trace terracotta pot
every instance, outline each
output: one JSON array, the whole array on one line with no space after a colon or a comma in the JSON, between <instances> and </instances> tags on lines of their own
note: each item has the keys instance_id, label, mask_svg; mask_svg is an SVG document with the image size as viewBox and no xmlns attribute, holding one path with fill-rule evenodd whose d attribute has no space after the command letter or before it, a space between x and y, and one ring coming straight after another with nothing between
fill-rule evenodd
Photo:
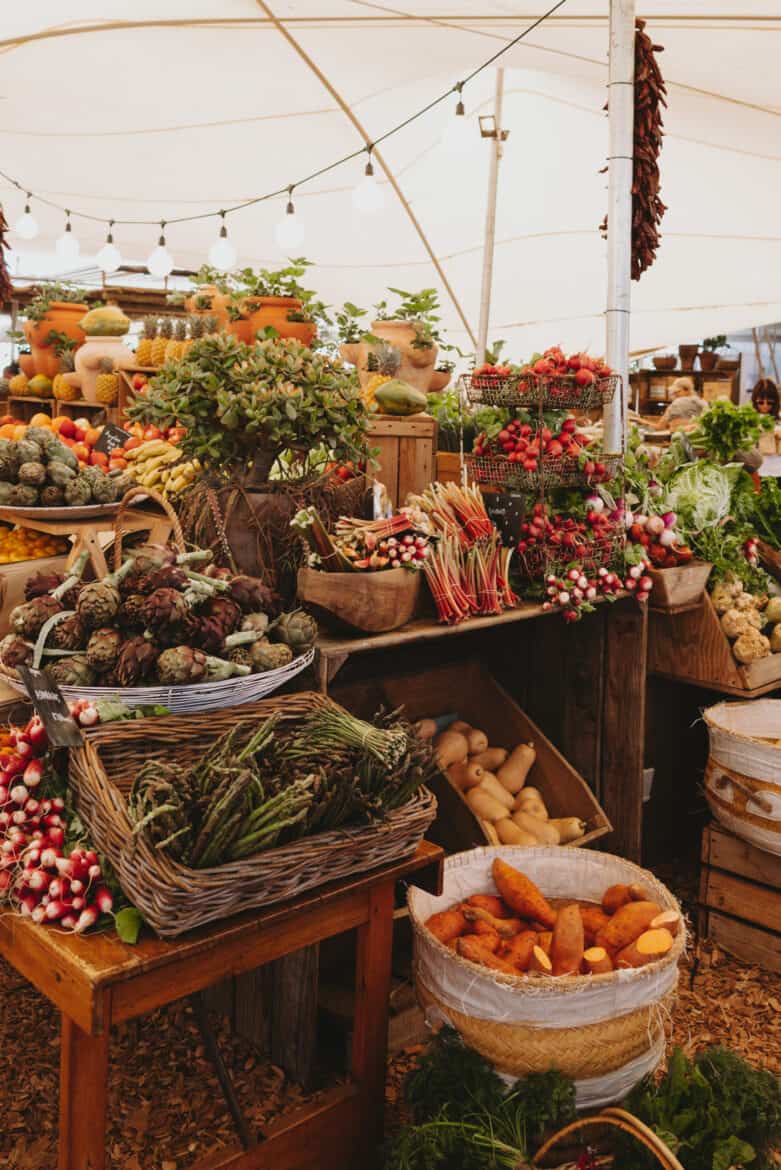
<instances>
[{"instance_id":1,"label":"terracotta pot","mask_svg":"<svg viewBox=\"0 0 781 1170\"><path fill-rule=\"evenodd\" d=\"M102 358L111 358L116 369L132 368L135 364L135 356L125 344L122 337L98 336L88 338L84 344L77 350L75 358L75 373L72 380L78 385L82 399L90 403L97 404L96 383Z\"/></svg>"},{"instance_id":2,"label":"terracotta pot","mask_svg":"<svg viewBox=\"0 0 781 1170\"><path fill-rule=\"evenodd\" d=\"M229 319L227 309L227 305L230 299L228 295L220 292L215 285L203 285L198 288L194 294L185 300L185 307L188 313L195 315L212 315L216 317L220 328L224 328L228 325ZM209 308L196 308L196 297L201 294L211 297L211 303Z\"/></svg>"},{"instance_id":3,"label":"terracotta pot","mask_svg":"<svg viewBox=\"0 0 781 1170\"><path fill-rule=\"evenodd\" d=\"M740 362L738 358L731 358L720 356L717 361L716 369L723 371L734 372L738 370Z\"/></svg>"},{"instance_id":4,"label":"terracotta pot","mask_svg":"<svg viewBox=\"0 0 781 1170\"><path fill-rule=\"evenodd\" d=\"M655 356L651 359L656 370L667 371L675 369L678 360L672 355L666 356Z\"/></svg>"},{"instance_id":5,"label":"terracotta pot","mask_svg":"<svg viewBox=\"0 0 781 1170\"><path fill-rule=\"evenodd\" d=\"M252 324L248 317L242 317L237 319L228 321L225 327L226 331L233 336L239 341L245 344L252 345L256 340Z\"/></svg>"},{"instance_id":6,"label":"terracotta pot","mask_svg":"<svg viewBox=\"0 0 781 1170\"><path fill-rule=\"evenodd\" d=\"M428 393L435 393L444 390L450 382L452 377L452 372L439 370L435 369L431 376L431 380L428 387Z\"/></svg>"},{"instance_id":7,"label":"terracotta pot","mask_svg":"<svg viewBox=\"0 0 781 1170\"><path fill-rule=\"evenodd\" d=\"M718 355L714 351L704 350L699 353L700 368L704 371L711 371L715 369L718 361Z\"/></svg>"},{"instance_id":8,"label":"terracotta pot","mask_svg":"<svg viewBox=\"0 0 781 1170\"><path fill-rule=\"evenodd\" d=\"M31 353L26 354L19 354L17 360L21 371L29 378L35 376L35 370L34 359Z\"/></svg>"},{"instance_id":9,"label":"terracotta pot","mask_svg":"<svg viewBox=\"0 0 781 1170\"><path fill-rule=\"evenodd\" d=\"M397 348L402 358L397 377L424 392L428 391L435 367L438 348L435 343L424 348L413 346L417 336L413 323L406 321L374 321L370 329L373 334Z\"/></svg>"},{"instance_id":10,"label":"terracotta pot","mask_svg":"<svg viewBox=\"0 0 781 1170\"><path fill-rule=\"evenodd\" d=\"M252 326L253 334L270 326L274 328L281 337L294 337L309 344L316 334L316 327L310 322L288 321L288 314L292 312L301 313L302 305L300 299L289 297L254 297L246 299L245 304L250 310L249 320Z\"/></svg>"},{"instance_id":11,"label":"terracotta pot","mask_svg":"<svg viewBox=\"0 0 781 1170\"><path fill-rule=\"evenodd\" d=\"M691 370L694 366L694 362L698 352L699 345L679 345L678 350L682 369Z\"/></svg>"},{"instance_id":12,"label":"terracotta pot","mask_svg":"<svg viewBox=\"0 0 781 1170\"><path fill-rule=\"evenodd\" d=\"M317 335L317 327L312 321L287 321L285 328L285 332L284 336L294 338L302 343L310 348Z\"/></svg>"},{"instance_id":13,"label":"terracotta pot","mask_svg":"<svg viewBox=\"0 0 781 1170\"><path fill-rule=\"evenodd\" d=\"M47 339L52 331L63 333L69 338L80 344L84 342L85 335L78 323L88 310L88 305L69 302L51 302L45 316L39 321L25 321L23 327L25 336L30 344L35 374L41 374L52 379L59 370L59 359Z\"/></svg>"},{"instance_id":14,"label":"terracotta pot","mask_svg":"<svg viewBox=\"0 0 781 1170\"><path fill-rule=\"evenodd\" d=\"M339 350L339 355L343 361L357 367L360 361L361 354L360 353L361 345L357 342L352 343L341 343Z\"/></svg>"}]
</instances>

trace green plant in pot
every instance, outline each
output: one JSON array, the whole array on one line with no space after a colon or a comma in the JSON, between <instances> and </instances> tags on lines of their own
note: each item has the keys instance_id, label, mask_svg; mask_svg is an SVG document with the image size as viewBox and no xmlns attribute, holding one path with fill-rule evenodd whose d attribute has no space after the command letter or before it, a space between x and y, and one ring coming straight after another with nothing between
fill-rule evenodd
<instances>
[{"instance_id":1,"label":"green plant in pot","mask_svg":"<svg viewBox=\"0 0 781 1170\"><path fill-rule=\"evenodd\" d=\"M434 288L426 288L416 293L394 288L388 288L396 299L396 304L383 299L374 306L375 316L370 332L374 337L395 347L401 354L401 362L398 374L400 380L425 393L430 389L441 339L439 329L440 319L438 294ZM366 354L357 363L360 369L366 367Z\"/></svg>"},{"instance_id":2,"label":"green plant in pot","mask_svg":"<svg viewBox=\"0 0 781 1170\"><path fill-rule=\"evenodd\" d=\"M24 333L31 349L35 374L53 379L59 370L59 357L51 339L54 335L63 334L80 344L86 339L79 322L88 309L84 301L84 290L73 288L57 283L39 285L25 310Z\"/></svg>"},{"instance_id":3,"label":"green plant in pot","mask_svg":"<svg viewBox=\"0 0 781 1170\"><path fill-rule=\"evenodd\" d=\"M700 366L703 371L710 371L716 368L718 360L718 350L726 345L726 335L718 335L703 340L701 349L699 354Z\"/></svg>"},{"instance_id":4,"label":"green plant in pot","mask_svg":"<svg viewBox=\"0 0 781 1170\"><path fill-rule=\"evenodd\" d=\"M187 458L198 458L207 472L220 477L238 476L256 484L273 478L303 482L320 473L325 458L338 462L366 460L368 416L353 375L340 364L290 338L270 337L254 345L246 345L227 334L203 338L193 345L182 362L166 366L152 381L151 392L132 401L127 412L131 419L164 427L177 421L188 430L180 444Z\"/></svg>"}]
</instances>

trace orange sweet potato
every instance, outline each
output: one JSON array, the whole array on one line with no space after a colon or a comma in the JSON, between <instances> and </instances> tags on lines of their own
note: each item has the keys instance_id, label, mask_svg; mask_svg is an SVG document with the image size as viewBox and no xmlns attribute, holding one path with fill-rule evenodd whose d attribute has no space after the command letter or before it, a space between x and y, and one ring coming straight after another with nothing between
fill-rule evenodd
<instances>
[{"instance_id":1,"label":"orange sweet potato","mask_svg":"<svg viewBox=\"0 0 781 1170\"><path fill-rule=\"evenodd\" d=\"M502 940L498 933L488 924L479 920L472 923L468 933L460 937L472 937L479 938L480 942L493 953L499 949Z\"/></svg>"},{"instance_id":2,"label":"orange sweet potato","mask_svg":"<svg viewBox=\"0 0 781 1170\"><path fill-rule=\"evenodd\" d=\"M498 896L491 894L476 894L471 896L467 900L467 905L474 906L482 909L493 915L496 918L508 918L512 917L512 913L505 904Z\"/></svg>"},{"instance_id":3,"label":"orange sweet potato","mask_svg":"<svg viewBox=\"0 0 781 1170\"><path fill-rule=\"evenodd\" d=\"M436 913L429 918L425 924L428 930L442 943L447 943L451 940L458 937L466 931L468 926L467 920L459 907Z\"/></svg>"},{"instance_id":4,"label":"orange sweet potato","mask_svg":"<svg viewBox=\"0 0 781 1170\"><path fill-rule=\"evenodd\" d=\"M484 940L471 936L458 938L458 952L463 958L493 970L508 974L517 975L518 973L515 967L506 960L495 956L484 944Z\"/></svg>"},{"instance_id":5,"label":"orange sweet potato","mask_svg":"<svg viewBox=\"0 0 781 1170\"><path fill-rule=\"evenodd\" d=\"M608 922L596 935L596 945L601 946L611 952L619 951L630 944L649 928L652 921L662 912L657 903L648 901L629 902L619 908Z\"/></svg>"},{"instance_id":6,"label":"orange sweet potato","mask_svg":"<svg viewBox=\"0 0 781 1170\"><path fill-rule=\"evenodd\" d=\"M605 914L609 916L613 914L622 906L630 902L632 899L629 885L623 884L618 884L608 887L604 892L602 898L601 907Z\"/></svg>"},{"instance_id":7,"label":"orange sweet potato","mask_svg":"<svg viewBox=\"0 0 781 1170\"><path fill-rule=\"evenodd\" d=\"M593 942L597 934L607 925L609 918L599 906L595 905L587 905L580 904L580 912L583 923L585 938L587 942Z\"/></svg>"},{"instance_id":8,"label":"orange sweet potato","mask_svg":"<svg viewBox=\"0 0 781 1170\"><path fill-rule=\"evenodd\" d=\"M616 968L639 967L662 958L669 952L673 945L673 937L667 929L659 928L645 931L633 942L621 950L616 957Z\"/></svg>"},{"instance_id":9,"label":"orange sweet potato","mask_svg":"<svg viewBox=\"0 0 781 1170\"><path fill-rule=\"evenodd\" d=\"M660 914L651 922L651 929L662 928L667 929L673 937L677 936L681 927L681 916L676 910L669 910Z\"/></svg>"},{"instance_id":10,"label":"orange sweet potato","mask_svg":"<svg viewBox=\"0 0 781 1170\"><path fill-rule=\"evenodd\" d=\"M593 947L584 951L582 969L585 974L600 974L609 972L613 970L613 962L605 949L601 947Z\"/></svg>"},{"instance_id":11,"label":"orange sweet potato","mask_svg":"<svg viewBox=\"0 0 781 1170\"><path fill-rule=\"evenodd\" d=\"M556 919L556 914L539 889L528 877L499 858L495 858L492 868L492 875L501 896L507 905L521 917L535 920L552 929Z\"/></svg>"},{"instance_id":12,"label":"orange sweet potato","mask_svg":"<svg viewBox=\"0 0 781 1170\"><path fill-rule=\"evenodd\" d=\"M579 972L583 958L584 946L584 929L580 908L575 903L560 909L552 934L550 957L554 975L574 974Z\"/></svg>"},{"instance_id":13,"label":"orange sweet potato","mask_svg":"<svg viewBox=\"0 0 781 1170\"><path fill-rule=\"evenodd\" d=\"M551 960L541 946L535 945L533 948L531 958L529 962L528 970L550 975L552 974L552 967Z\"/></svg>"},{"instance_id":14,"label":"orange sweet potato","mask_svg":"<svg viewBox=\"0 0 781 1170\"><path fill-rule=\"evenodd\" d=\"M461 909L468 922L472 923L481 922L491 928L501 937L507 939L511 938L521 930L522 926L521 920L516 918L506 919L497 918L482 908L465 904Z\"/></svg>"},{"instance_id":15,"label":"orange sweet potato","mask_svg":"<svg viewBox=\"0 0 781 1170\"><path fill-rule=\"evenodd\" d=\"M523 972L527 970L531 959L533 949L537 943L537 934L532 931L523 931L503 946L502 957L509 962L519 971Z\"/></svg>"},{"instance_id":16,"label":"orange sweet potato","mask_svg":"<svg viewBox=\"0 0 781 1170\"><path fill-rule=\"evenodd\" d=\"M538 946L544 951L546 955L550 954L553 936L551 931L544 932L538 932Z\"/></svg>"}]
</instances>

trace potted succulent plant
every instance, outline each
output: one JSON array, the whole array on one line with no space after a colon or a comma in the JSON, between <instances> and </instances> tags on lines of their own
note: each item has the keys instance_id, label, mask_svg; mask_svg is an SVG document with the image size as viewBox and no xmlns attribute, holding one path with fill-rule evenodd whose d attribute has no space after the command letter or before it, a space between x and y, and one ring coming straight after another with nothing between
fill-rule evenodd
<instances>
[{"instance_id":1,"label":"potted succulent plant","mask_svg":"<svg viewBox=\"0 0 781 1170\"><path fill-rule=\"evenodd\" d=\"M706 338L702 343L702 347L699 354L700 366L703 371L711 371L715 369L718 361L718 350L726 345L726 335L718 335L711 338Z\"/></svg>"},{"instance_id":2,"label":"potted succulent plant","mask_svg":"<svg viewBox=\"0 0 781 1170\"><path fill-rule=\"evenodd\" d=\"M311 291L304 288L300 282L311 262L302 257L291 260L287 267L276 270L246 268L239 271L234 279L227 308L229 320L227 328L235 337L247 343L254 341L257 334L272 328L280 338L293 337L308 346L312 345L317 335L318 323L328 321L327 308Z\"/></svg>"},{"instance_id":3,"label":"potted succulent plant","mask_svg":"<svg viewBox=\"0 0 781 1170\"><path fill-rule=\"evenodd\" d=\"M222 273L208 265L204 265L192 278L196 285L195 291L182 299L182 305L191 315L212 316L216 317L220 328L225 328L229 322L228 306L231 291L229 279Z\"/></svg>"},{"instance_id":4,"label":"potted succulent plant","mask_svg":"<svg viewBox=\"0 0 781 1170\"><path fill-rule=\"evenodd\" d=\"M69 288L57 283L39 285L25 311L24 333L30 345L34 367L34 373L52 379L59 371L59 357L54 343L56 334L63 334L81 344L86 339L79 322L87 311L83 290Z\"/></svg>"},{"instance_id":5,"label":"potted succulent plant","mask_svg":"<svg viewBox=\"0 0 781 1170\"><path fill-rule=\"evenodd\" d=\"M388 291L398 298L398 304L392 307L384 299L374 306L376 318L372 323L372 334L397 348L403 357L397 377L425 393L429 388L436 362L440 337L438 327L440 319L437 311L439 307L438 295L435 289L427 288L415 293L391 287Z\"/></svg>"}]
</instances>

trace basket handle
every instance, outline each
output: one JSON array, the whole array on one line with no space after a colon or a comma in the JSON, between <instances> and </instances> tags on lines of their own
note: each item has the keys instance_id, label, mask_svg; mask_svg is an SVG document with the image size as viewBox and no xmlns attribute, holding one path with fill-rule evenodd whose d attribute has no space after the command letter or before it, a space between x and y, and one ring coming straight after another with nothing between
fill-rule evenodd
<instances>
[{"instance_id":1,"label":"basket handle","mask_svg":"<svg viewBox=\"0 0 781 1170\"><path fill-rule=\"evenodd\" d=\"M636 1117L624 1110L612 1107L603 1109L598 1115L579 1119L561 1130L550 1138L537 1152L532 1161L532 1166L537 1167L550 1151L563 1140L584 1129L600 1125L612 1127L628 1134L636 1139L655 1156L663 1170L683 1170L682 1165L657 1134Z\"/></svg>"},{"instance_id":2,"label":"basket handle","mask_svg":"<svg viewBox=\"0 0 781 1170\"><path fill-rule=\"evenodd\" d=\"M120 502L119 508L116 516L115 527L114 562L116 571L120 568L122 561L122 544L124 532L123 527L126 513L133 500L140 495L151 499L163 509L172 526L172 537L179 553L185 553L186 547L183 532L178 518L170 503L153 488L136 485L127 491Z\"/></svg>"}]
</instances>

